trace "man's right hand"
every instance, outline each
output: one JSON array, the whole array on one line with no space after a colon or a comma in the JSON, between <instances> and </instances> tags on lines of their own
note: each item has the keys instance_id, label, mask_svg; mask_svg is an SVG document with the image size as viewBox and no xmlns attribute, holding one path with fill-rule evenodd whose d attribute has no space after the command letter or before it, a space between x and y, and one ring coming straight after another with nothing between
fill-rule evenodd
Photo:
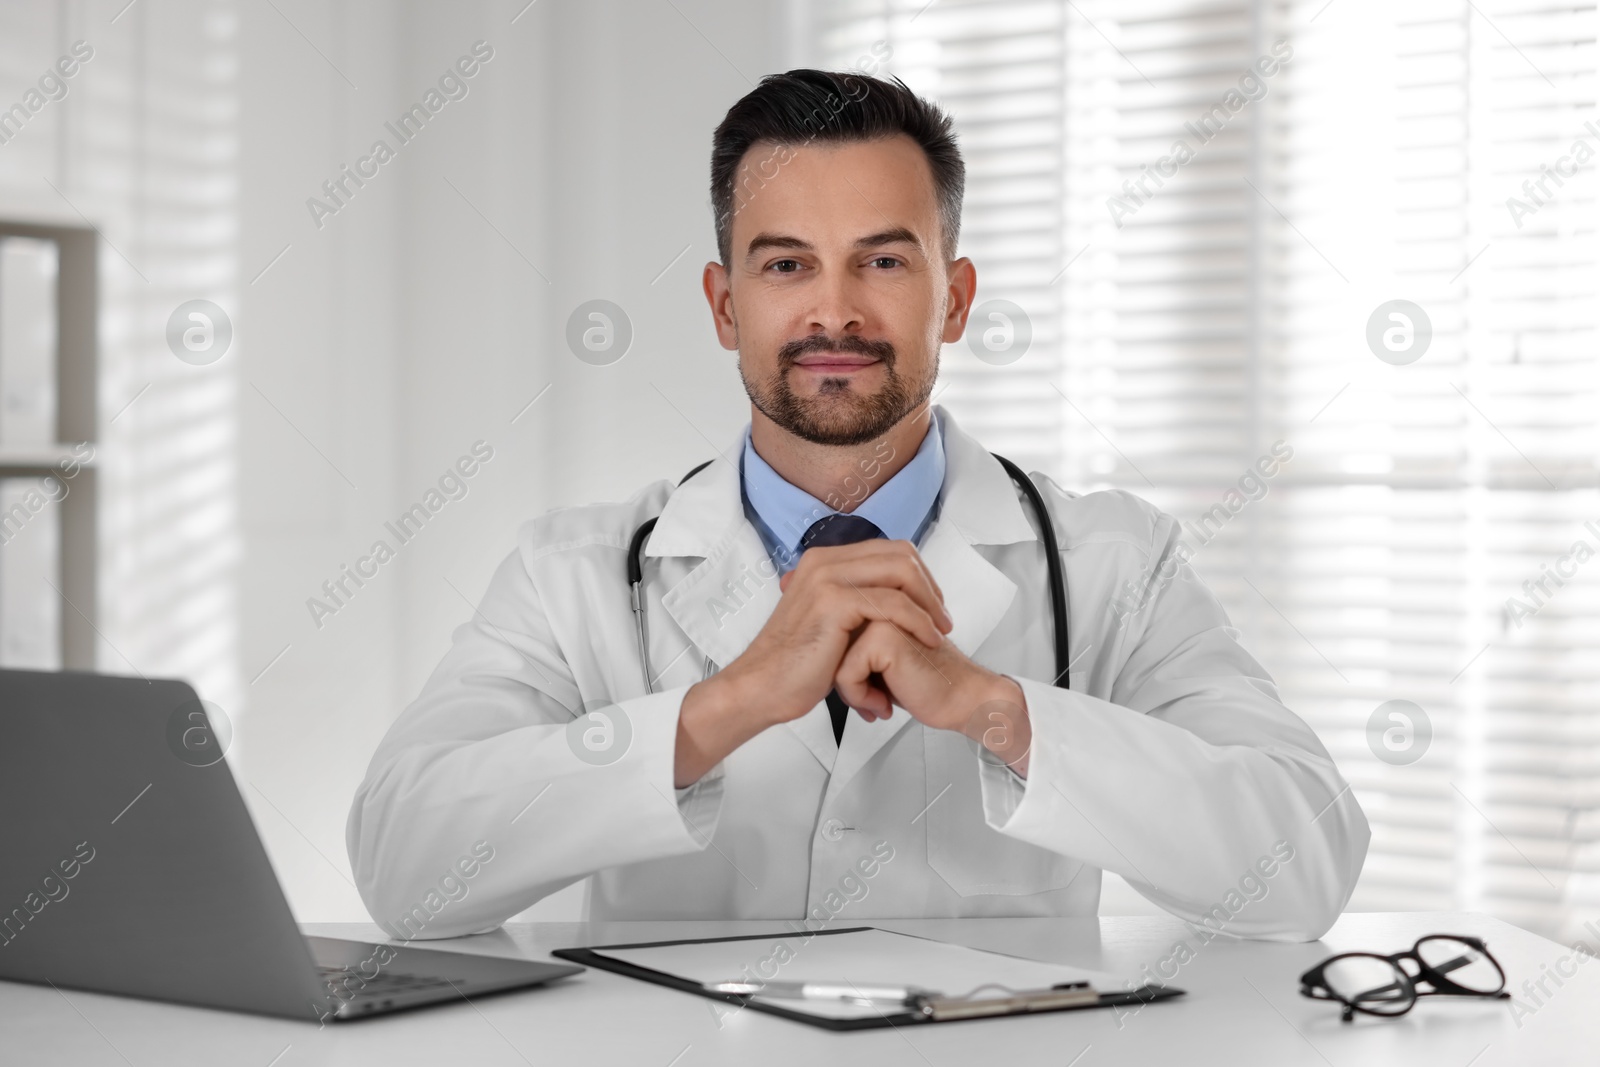
<instances>
[{"instance_id":1,"label":"man's right hand","mask_svg":"<svg viewBox=\"0 0 1600 1067\"><path fill-rule=\"evenodd\" d=\"M679 789L697 780L740 745L768 727L804 716L832 690L835 675L854 635L870 621L887 620L930 648L937 648L954 625L943 605L943 594L911 542L878 539L846 545L813 548L805 552L796 568L782 577L780 602L748 648L723 670L687 690L680 712L675 763L675 784Z\"/></svg>"}]
</instances>

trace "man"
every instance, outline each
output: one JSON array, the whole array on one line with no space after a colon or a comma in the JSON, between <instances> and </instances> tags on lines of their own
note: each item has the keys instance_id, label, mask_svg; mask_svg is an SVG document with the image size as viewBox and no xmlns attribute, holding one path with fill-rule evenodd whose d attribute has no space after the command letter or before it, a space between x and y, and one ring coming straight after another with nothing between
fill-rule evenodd
<instances>
[{"instance_id":1,"label":"man","mask_svg":"<svg viewBox=\"0 0 1600 1067\"><path fill-rule=\"evenodd\" d=\"M895 82L804 69L769 78L732 108L713 136L712 182L720 260L706 265L703 284L721 345L735 351L753 410L741 440L679 488L660 481L625 502L559 510L530 522L443 662L379 747L350 813L347 845L370 911L396 936L438 937L488 930L562 887L586 879L588 918L807 918L814 924L891 917L1094 915L1102 870L1113 870L1174 915L1237 935L1293 940L1320 937L1349 899L1370 835L1363 814L1314 733L1280 703L1267 673L1240 647L1222 609L1180 557L1176 521L1127 493L1071 494L1035 474L1055 530L1070 603L1070 690L1056 683L1045 549L1020 487L931 397L941 345L961 339L977 286L974 264L956 254L964 171L948 117ZM659 515L642 552L644 637L638 638L626 575L633 531Z\"/></svg>"}]
</instances>

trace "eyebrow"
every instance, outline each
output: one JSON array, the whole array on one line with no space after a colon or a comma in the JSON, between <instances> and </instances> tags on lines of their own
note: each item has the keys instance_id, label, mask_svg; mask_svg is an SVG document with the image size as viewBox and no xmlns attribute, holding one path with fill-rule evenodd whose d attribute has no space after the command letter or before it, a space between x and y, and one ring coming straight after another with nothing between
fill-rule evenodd
<instances>
[{"instance_id":1,"label":"eyebrow","mask_svg":"<svg viewBox=\"0 0 1600 1067\"><path fill-rule=\"evenodd\" d=\"M764 232L755 236L747 247L746 260L755 257L757 253L770 249L785 249L799 251L814 251L812 243L791 235ZM913 232L904 227L893 227L856 239L854 246L857 250L891 244L908 244L921 253L925 252L922 242Z\"/></svg>"}]
</instances>

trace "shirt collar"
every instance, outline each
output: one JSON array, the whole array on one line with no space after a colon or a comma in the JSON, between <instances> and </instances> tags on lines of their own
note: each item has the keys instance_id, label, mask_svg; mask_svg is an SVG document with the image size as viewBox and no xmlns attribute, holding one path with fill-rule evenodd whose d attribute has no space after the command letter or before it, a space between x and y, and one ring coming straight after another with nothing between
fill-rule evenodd
<instances>
[{"instance_id":1,"label":"shirt collar","mask_svg":"<svg viewBox=\"0 0 1600 1067\"><path fill-rule=\"evenodd\" d=\"M946 461L939 411L935 408L927 432L912 459L886 482L855 506L850 513L871 520L889 538L917 542L932 520L945 477ZM797 558L799 540L815 521L838 510L785 480L754 450L750 428L746 426L741 463L744 508L775 561L786 570Z\"/></svg>"}]
</instances>

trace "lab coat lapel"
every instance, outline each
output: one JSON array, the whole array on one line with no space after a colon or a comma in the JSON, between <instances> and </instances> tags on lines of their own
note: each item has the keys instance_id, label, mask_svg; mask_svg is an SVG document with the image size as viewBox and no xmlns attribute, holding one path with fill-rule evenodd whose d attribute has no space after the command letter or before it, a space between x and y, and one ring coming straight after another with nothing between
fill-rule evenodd
<instances>
[{"instance_id":1,"label":"lab coat lapel","mask_svg":"<svg viewBox=\"0 0 1600 1067\"><path fill-rule=\"evenodd\" d=\"M728 462L717 462L672 494L647 544L646 556L704 556L703 560L665 594L662 604L697 649L722 669L745 651L776 608L780 595L776 572L761 538L744 514L738 466L743 444L742 431L734 448L723 453ZM832 770L838 751L826 706L820 703L815 709L783 726L795 734L825 769Z\"/></svg>"},{"instance_id":2,"label":"lab coat lapel","mask_svg":"<svg viewBox=\"0 0 1600 1067\"><path fill-rule=\"evenodd\" d=\"M721 459L672 493L644 550L647 556L698 556L704 558L667 592L661 602L691 642L723 668L747 648L779 600L778 582L771 562L757 532L744 516L738 469L738 451Z\"/></svg>"},{"instance_id":3,"label":"lab coat lapel","mask_svg":"<svg viewBox=\"0 0 1600 1067\"><path fill-rule=\"evenodd\" d=\"M1005 469L975 440L960 430L942 408L935 408L940 415L946 454L946 474L939 514L920 547L920 554L942 591L954 625L948 639L971 659L1007 613L1018 589L1015 583L980 554L974 544L1007 544L1036 538ZM889 719L867 723L854 714L848 722L829 784L825 805L891 740L913 720L909 712L897 707Z\"/></svg>"},{"instance_id":4,"label":"lab coat lapel","mask_svg":"<svg viewBox=\"0 0 1600 1067\"><path fill-rule=\"evenodd\" d=\"M773 612L781 595L773 566L759 535L744 515L739 470L744 431L715 463L672 493L647 544L646 556L700 556L703 560L665 594L662 604L691 642L722 669L745 651ZM943 592L954 626L949 638L964 654L973 657L1007 612L1017 586L973 546L983 544L1007 544L1037 538L1005 470L976 440L962 432L943 407L934 407L944 436L946 471L938 515L919 550ZM828 796L833 797L890 740L912 720L901 708L889 719L867 723L852 713L841 744L836 747L826 706L821 705L786 725L831 774Z\"/></svg>"}]
</instances>

